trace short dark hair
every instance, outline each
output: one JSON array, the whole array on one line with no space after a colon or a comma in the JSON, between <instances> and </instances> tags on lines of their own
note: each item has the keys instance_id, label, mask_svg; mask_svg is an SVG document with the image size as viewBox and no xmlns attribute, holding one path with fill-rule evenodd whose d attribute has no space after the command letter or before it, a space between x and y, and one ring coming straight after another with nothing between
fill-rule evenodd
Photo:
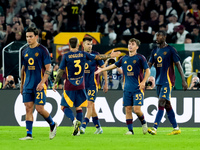
<instances>
[{"instance_id":1,"label":"short dark hair","mask_svg":"<svg viewBox=\"0 0 200 150\"><path fill-rule=\"evenodd\" d=\"M28 27L26 31L26 33L29 32L33 32L35 36L36 35L39 35L39 32L37 28L33 27Z\"/></svg>"},{"instance_id":2,"label":"short dark hair","mask_svg":"<svg viewBox=\"0 0 200 150\"><path fill-rule=\"evenodd\" d=\"M84 37L83 40L83 42L88 41L90 41L90 43L93 39L89 37Z\"/></svg>"},{"instance_id":3,"label":"short dark hair","mask_svg":"<svg viewBox=\"0 0 200 150\"><path fill-rule=\"evenodd\" d=\"M129 41L130 42L135 42L137 44L138 48L141 42L139 40L135 38L131 38Z\"/></svg>"},{"instance_id":4,"label":"short dark hair","mask_svg":"<svg viewBox=\"0 0 200 150\"><path fill-rule=\"evenodd\" d=\"M69 39L69 43L71 48L76 48L78 43L78 39L75 37L73 37Z\"/></svg>"},{"instance_id":5,"label":"short dark hair","mask_svg":"<svg viewBox=\"0 0 200 150\"><path fill-rule=\"evenodd\" d=\"M162 34L163 36L167 36L167 33L165 31L161 30L160 30L156 33L158 34Z\"/></svg>"}]
</instances>

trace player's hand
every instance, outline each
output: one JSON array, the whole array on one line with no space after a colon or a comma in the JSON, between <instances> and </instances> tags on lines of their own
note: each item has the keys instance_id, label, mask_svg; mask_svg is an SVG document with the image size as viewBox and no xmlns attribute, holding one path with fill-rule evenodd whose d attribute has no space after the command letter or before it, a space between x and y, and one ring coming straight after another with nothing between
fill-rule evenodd
<instances>
[{"instance_id":1,"label":"player's hand","mask_svg":"<svg viewBox=\"0 0 200 150\"><path fill-rule=\"evenodd\" d=\"M185 91L186 91L188 87L186 81L182 81L182 86L184 90Z\"/></svg>"},{"instance_id":2,"label":"player's hand","mask_svg":"<svg viewBox=\"0 0 200 150\"><path fill-rule=\"evenodd\" d=\"M140 90L145 89L145 82L142 82L138 85Z\"/></svg>"},{"instance_id":3,"label":"player's hand","mask_svg":"<svg viewBox=\"0 0 200 150\"><path fill-rule=\"evenodd\" d=\"M108 85L109 84L105 83L103 88L103 92L106 93L107 93L108 89Z\"/></svg>"},{"instance_id":4,"label":"player's hand","mask_svg":"<svg viewBox=\"0 0 200 150\"><path fill-rule=\"evenodd\" d=\"M54 92L56 92L57 86L57 84L54 84L52 89L53 89Z\"/></svg>"},{"instance_id":5,"label":"player's hand","mask_svg":"<svg viewBox=\"0 0 200 150\"><path fill-rule=\"evenodd\" d=\"M113 49L110 55L112 59L113 58L118 57L121 55L121 52L119 51L114 52L114 49Z\"/></svg>"},{"instance_id":6,"label":"player's hand","mask_svg":"<svg viewBox=\"0 0 200 150\"><path fill-rule=\"evenodd\" d=\"M44 83L42 83L40 82L37 86L36 90L39 91L41 91L44 87Z\"/></svg>"},{"instance_id":7,"label":"player's hand","mask_svg":"<svg viewBox=\"0 0 200 150\"><path fill-rule=\"evenodd\" d=\"M102 72L102 70L99 66L97 71L95 71L95 74L98 74Z\"/></svg>"}]
</instances>

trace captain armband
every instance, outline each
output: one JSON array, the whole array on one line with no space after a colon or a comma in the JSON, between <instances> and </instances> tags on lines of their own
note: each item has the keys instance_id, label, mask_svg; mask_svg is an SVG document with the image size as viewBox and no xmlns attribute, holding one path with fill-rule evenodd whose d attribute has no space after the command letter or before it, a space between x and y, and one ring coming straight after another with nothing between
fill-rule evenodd
<instances>
[{"instance_id":1,"label":"captain armband","mask_svg":"<svg viewBox=\"0 0 200 150\"><path fill-rule=\"evenodd\" d=\"M45 74L50 75L51 73L51 71L47 71L46 69Z\"/></svg>"}]
</instances>

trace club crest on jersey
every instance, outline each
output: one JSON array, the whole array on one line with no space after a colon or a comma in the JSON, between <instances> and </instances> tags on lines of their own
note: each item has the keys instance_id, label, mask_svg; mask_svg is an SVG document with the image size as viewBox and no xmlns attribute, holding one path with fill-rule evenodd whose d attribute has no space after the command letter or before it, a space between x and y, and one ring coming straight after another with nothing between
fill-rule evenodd
<instances>
[{"instance_id":1,"label":"club crest on jersey","mask_svg":"<svg viewBox=\"0 0 200 150\"><path fill-rule=\"evenodd\" d=\"M157 53L155 53L154 56L157 56Z\"/></svg>"},{"instance_id":2,"label":"club crest on jersey","mask_svg":"<svg viewBox=\"0 0 200 150\"><path fill-rule=\"evenodd\" d=\"M36 54L35 52L35 56L38 57L39 55L38 51Z\"/></svg>"},{"instance_id":3,"label":"club crest on jersey","mask_svg":"<svg viewBox=\"0 0 200 150\"><path fill-rule=\"evenodd\" d=\"M168 52L163 52L164 55L168 54L166 53Z\"/></svg>"},{"instance_id":4,"label":"club crest on jersey","mask_svg":"<svg viewBox=\"0 0 200 150\"><path fill-rule=\"evenodd\" d=\"M136 62L136 60L133 60L134 65Z\"/></svg>"},{"instance_id":5,"label":"club crest on jersey","mask_svg":"<svg viewBox=\"0 0 200 150\"><path fill-rule=\"evenodd\" d=\"M27 57L28 57L28 53L24 56Z\"/></svg>"}]
</instances>

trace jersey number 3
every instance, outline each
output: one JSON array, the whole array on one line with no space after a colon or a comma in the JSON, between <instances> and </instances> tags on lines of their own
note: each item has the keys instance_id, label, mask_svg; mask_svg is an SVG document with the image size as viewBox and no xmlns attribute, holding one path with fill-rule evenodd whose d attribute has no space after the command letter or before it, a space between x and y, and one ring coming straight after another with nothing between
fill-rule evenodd
<instances>
[{"instance_id":1,"label":"jersey number 3","mask_svg":"<svg viewBox=\"0 0 200 150\"><path fill-rule=\"evenodd\" d=\"M81 73L82 69L81 65L80 64L81 61L79 60L74 60L75 65L73 65L77 68L78 66L78 71L73 74L78 75Z\"/></svg>"}]
</instances>

